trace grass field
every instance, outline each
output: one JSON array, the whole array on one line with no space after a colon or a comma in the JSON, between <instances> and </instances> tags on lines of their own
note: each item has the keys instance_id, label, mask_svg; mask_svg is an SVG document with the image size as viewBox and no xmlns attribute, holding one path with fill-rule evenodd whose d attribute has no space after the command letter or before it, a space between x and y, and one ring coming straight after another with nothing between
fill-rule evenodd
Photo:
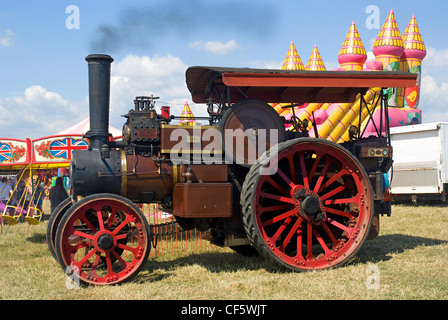
<instances>
[{"instance_id":1,"label":"grass field","mask_svg":"<svg viewBox=\"0 0 448 320\"><path fill-rule=\"evenodd\" d=\"M260 257L243 257L229 249L212 246L185 252L168 252L150 259L147 265L132 282L117 286L99 287L83 287L76 289L66 285L67 276L52 257L44 243L47 221L34 226L23 223L13 226L3 226L3 232L0 236L0 299L15 300L19 299L30 300L92 300L114 299L121 300L159 299L176 300L235 300L307 300L311 299L328 300L352 299L359 300L409 300L447 300L448 293L448 206L443 204L428 205L393 205L392 217L382 217L380 237L366 242L354 260L342 268L318 272L296 273L286 272Z\"/></svg>"}]
</instances>

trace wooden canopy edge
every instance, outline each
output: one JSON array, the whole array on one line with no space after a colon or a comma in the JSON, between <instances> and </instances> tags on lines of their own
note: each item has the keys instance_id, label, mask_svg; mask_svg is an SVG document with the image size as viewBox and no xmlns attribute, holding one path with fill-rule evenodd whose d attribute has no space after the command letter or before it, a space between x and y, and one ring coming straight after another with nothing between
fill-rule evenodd
<instances>
[{"instance_id":1,"label":"wooden canopy edge","mask_svg":"<svg viewBox=\"0 0 448 320\"><path fill-rule=\"evenodd\" d=\"M300 87L337 88L341 87L354 88L365 88L380 87L384 88L393 87L411 87L416 85L417 74L405 72L358 72L332 71L324 72L307 71L299 73L250 73L228 72L222 73L222 79L224 84L232 87L236 86L273 87Z\"/></svg>"},{"instance_id":2,"label":"wooden canopy edge","mask_svg":"<svg viewBox=\"0 0 448 320\"><path fill-rule=\"evenodd\" d=\"M229 96L234 103L242 100L242 95L246 98L265 100L267 102L283 102L287 101L304 102L353 102L356 93L365 93L369 88L412 87L417 84L417 75L408 72L370 71L299 71L266 69L211 67L204 67L199 66L187 68L185 81L195 103L206 103L208 98L216 88L222 89L226 87L230 89Z\"/></svg>"}]
</instances>

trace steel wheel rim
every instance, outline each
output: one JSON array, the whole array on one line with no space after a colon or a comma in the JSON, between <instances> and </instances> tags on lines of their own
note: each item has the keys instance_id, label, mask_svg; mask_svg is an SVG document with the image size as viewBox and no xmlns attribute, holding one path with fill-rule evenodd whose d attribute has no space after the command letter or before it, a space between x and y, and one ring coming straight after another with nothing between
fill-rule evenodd
<instances>
[{"instance_id":1,"label":"steel wheel rim","mask_svg":"<svg viewBox=\"0 0 448 320\"><path fill-rule=\"evenodd\" d=\"M367 176L358 161L336 144L322 142L302 142L280 151L277 158L278 171L273 175L260 175L256 186L254 203L256 224L265 245L283 266L296 270L326 269L346 263L348 258L354 255L365 239L370 227L372 217L371 210L371 192ZM304 204L308 198L308 206ZM291 176L291 171L297 172Z\"/></svg>"},{"instance_id":2,"label":"steel wheel rim","mask_svg":"<svg viewBox=\"0 0 448 320\"><path fill-rule=\"evenodd\" d=\"M57 255L55 251L55 243L56 231L60 221L64 213L70 208L72 204L72 198L67 198L57 206L50 216L47 227L46 234L46 239L49 250L53 257L57 260Z\"/></svg>"},{"instance_id":3,"label":"steel wheel rim","mask_svg":"<svg viewBox=\"0 0 448 320\"><path fill-rule=\"evenodd\" d=\"M134 276L146 261L149 254L150 246L147 223L142 213L131 203L112 198L97 198L89 201L85 198L74 205L67 212L60 224L56 240L59 246L58 257L60 263L70 277L77 278L85 283L99 285L120 283L128 280Z\"/></svg>"}]
</instances>

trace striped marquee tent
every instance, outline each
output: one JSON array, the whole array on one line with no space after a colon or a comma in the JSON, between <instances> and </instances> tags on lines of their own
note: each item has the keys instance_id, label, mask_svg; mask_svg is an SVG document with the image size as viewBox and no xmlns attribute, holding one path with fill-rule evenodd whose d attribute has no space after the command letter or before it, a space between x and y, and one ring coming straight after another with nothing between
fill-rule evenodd
<instances>
[{"instance_id":1,"label":"striped marquee tent","mask_svg":"<svg viewBox=\"0 0 448 320\"><path fill-rule=\"evenodd\" d=\"M23 140L7 138L0 138L0 170L20 169L28 165L34 168L44 169L69 167L70 162L73 150L80 150L88 148L88 141L82 137L89 129L89 117L79 123L53 135L32 140L28 138ZM114 139L119 139L122 135L122 131L109 126L109 131Z\"/></svg>"}]
</instances>

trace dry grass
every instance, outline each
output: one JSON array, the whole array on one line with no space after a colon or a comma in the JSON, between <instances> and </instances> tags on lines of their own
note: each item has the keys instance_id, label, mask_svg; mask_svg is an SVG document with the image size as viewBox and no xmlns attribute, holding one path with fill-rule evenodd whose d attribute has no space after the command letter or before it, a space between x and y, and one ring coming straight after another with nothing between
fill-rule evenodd
<instances>
[{"instance_id":1,"label":"dry grass","mask_svg":"<svg viewBox=\"0 0 448 320\"><path fill-rule=\"evenodd\" d=\"M344 299L369 300L374 299L403 300L407 299L428 300L447 300L448 293L448 205L394 205L392 216L382 218L381 234L377 239L367 242L354 260L342 268L320 272L300 273L285 272L260 257L245 258L226 248L208 247L190 252L165 253L155 258L151 258L146 266L132 282L112 287L86 287L78 289L67 289L65 273L51 256L44 241L47 222L32 227L26 224L3 227L3 232L0 236L0 299L46 300L50 299L67 300L100 300L104 299L129 300L149 299L154 300L177 300L181 299L202 300L246 299L251 300L297 300L320 299L327 300ZM369 277L368 268L371 264L379 269L379 289L368 289L365 284Z\"/></svg>"}]
</instances>

